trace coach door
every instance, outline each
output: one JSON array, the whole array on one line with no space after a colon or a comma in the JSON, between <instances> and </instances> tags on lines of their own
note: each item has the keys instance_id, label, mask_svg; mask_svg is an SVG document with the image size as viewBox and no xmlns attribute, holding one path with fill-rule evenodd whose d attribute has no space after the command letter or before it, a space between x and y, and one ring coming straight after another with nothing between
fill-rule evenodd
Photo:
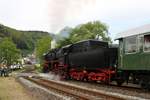
<instances>
[{"instance_id":1,"label":"coach door","mask_svg":"<svg viewBox=\"0 0 150 100\"><path fill-rule=\"evenodd\" d=\"M123 65L123 39L120 39L119 42L119 65L122 69Z\"/></svg>"}]
</instances>

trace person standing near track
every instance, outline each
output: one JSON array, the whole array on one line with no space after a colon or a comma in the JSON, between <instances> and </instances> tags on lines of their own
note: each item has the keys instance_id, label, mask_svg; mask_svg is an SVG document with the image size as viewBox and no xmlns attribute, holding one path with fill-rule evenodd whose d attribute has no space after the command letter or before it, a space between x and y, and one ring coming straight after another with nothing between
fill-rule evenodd
<instances>
[{"instance_id":1,"label":"person standing near track","mask_svg":"<svg viewBox=\"0 0 150 100\"><path fill-rule=\"evenodd\" d=\"M0 70L1 70L1 74L0 75L3 76L4 76L5 71L4 73L4 67L0 67L2 68Z\"/></svg>"},{"instance_id":2,"label":"person standing near track","mask_svg":"<svg viewBox=\"0 0 150 100\"><path fill-rule=\"evenodd\" d=\"M0 68L0 76L2 76L1 72L2 72L1 66Z\"/></svg>"}]
</instances>

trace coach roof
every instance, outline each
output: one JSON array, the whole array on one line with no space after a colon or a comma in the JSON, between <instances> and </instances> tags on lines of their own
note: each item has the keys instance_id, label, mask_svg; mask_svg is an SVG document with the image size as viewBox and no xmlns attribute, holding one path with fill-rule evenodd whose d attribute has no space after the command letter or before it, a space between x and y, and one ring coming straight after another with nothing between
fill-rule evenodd
<instances>
[{"instance_id":1,"label":"coach roof","mask_svg":"<svg viewBox=\"0 0 150 100\"><path fill-rule=\"evenodd\" d=\"M118 34L117 35L115 39L116 40L122 38L124 38L130 36L137 35L150 32L150 24L146 24L148 25L144 25L140 27L135 28L122 32Z\"/></svg>"}]
</instances>

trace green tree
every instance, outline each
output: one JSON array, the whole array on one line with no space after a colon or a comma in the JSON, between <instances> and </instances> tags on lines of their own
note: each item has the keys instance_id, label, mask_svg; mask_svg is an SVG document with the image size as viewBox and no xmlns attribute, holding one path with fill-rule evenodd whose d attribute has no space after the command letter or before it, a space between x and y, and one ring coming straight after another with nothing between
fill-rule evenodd
<instances>
[{"instance_id":1,"label":"green tree","mask_svg":"<svg viewBox=\"0 0 150 100\"><path fill-rule=\"evenodd\" d=\"M7 65L8 66L9 66L15 62L17 62L20 57L20 50L16 48L16 46L12 41L12 40L8 38L5 38L1 40L0 47L0 63L3 63Z\"/></svg>"},{"instance_id":2,"label":"green tree","mask_svg":"<svg viewBox=\"0 0 150 100\"><path fill-rule=\"evenodd\" d=\"M1 24L0 25L0 39L3 38L8 37L6 38L11 38L13 42L14 43L15 43L18 49L20 49L22 56L27 56L28 54L32 54L35 49L35 45L38 39L39 39L44 36L51 37L49 36L53 35L47 32L39 31L25 31L17 30L13 28L6 26L5 26Z\"/></svg>"},{"instance_id":3,"label":"green tree","mask_svg":"<svg viewBox=\"0 0 150 100\"><path fill-rule=\"evenodd\" d=\"M58 41L58 46L60 47L65 45L63 44L67 45L66 44L74 43L78 41L89 39L95 39L97 35L98 36L101 37L102 41L112 42L111 41L110 37L108 37L108 26L105 24L99 21L92 21L94 22L90 22L83 24L79 25L72 29L72 30L68 38L63 38L62 40Z\"/></svg>"},{"instance_id":4,"label":"green tree","mask_svg":"<svg viewBox=\"0 0 150 100\"><path fill-rule=\"evenodd\" d=\"M108 32L108 28L107 25L99 21L92 21L94 22L90 22L83 24L79 25L73 29L70 35L70 37L72 41L73 42L82 41L80 40L89 39L94 39L97 37L95 36L99 36L101 37L103 41L107 41L109 42L111 41L109 37L107 36Z\"/></svg>"},{"instance_id":5,"label":"green tree","mask_svg":"<svg viewBox=\"0 0 150 100\"><path fill-rule=\"evenodd\" d=\"M37 41L36 48L36 56L38 59L41 65L43 62L43 54L45 53L50 49L51 45L51 38L49 37L45 37L47 36L43 37Z\"/></svg>"}]
</instances>

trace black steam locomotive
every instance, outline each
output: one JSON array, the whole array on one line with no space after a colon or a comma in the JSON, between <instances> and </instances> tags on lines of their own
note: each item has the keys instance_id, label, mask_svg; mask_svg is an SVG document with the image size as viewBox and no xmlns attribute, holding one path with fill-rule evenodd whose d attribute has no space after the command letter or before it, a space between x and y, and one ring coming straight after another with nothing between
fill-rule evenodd
<instances>
[{"instance_id":1,"label":"black steam locomotive","mask_svg":"<svg viewBox=\"0 0 150 100\"><path fill-rule=\"evenodd\" d=\"M48 72L50 71L61 76L61 78L66 79L71 79L89 81L99 81L104 83L108 83L114 80L115 80L116 75L117 57L117 48L113 47L110 47L107 42L104 42L96 40L86 40L80 42L63 47L58 49L54 49L48 52L44 57L45 57L45 61L43 69L43 72Z\"/></svg>"}]
</instances>

